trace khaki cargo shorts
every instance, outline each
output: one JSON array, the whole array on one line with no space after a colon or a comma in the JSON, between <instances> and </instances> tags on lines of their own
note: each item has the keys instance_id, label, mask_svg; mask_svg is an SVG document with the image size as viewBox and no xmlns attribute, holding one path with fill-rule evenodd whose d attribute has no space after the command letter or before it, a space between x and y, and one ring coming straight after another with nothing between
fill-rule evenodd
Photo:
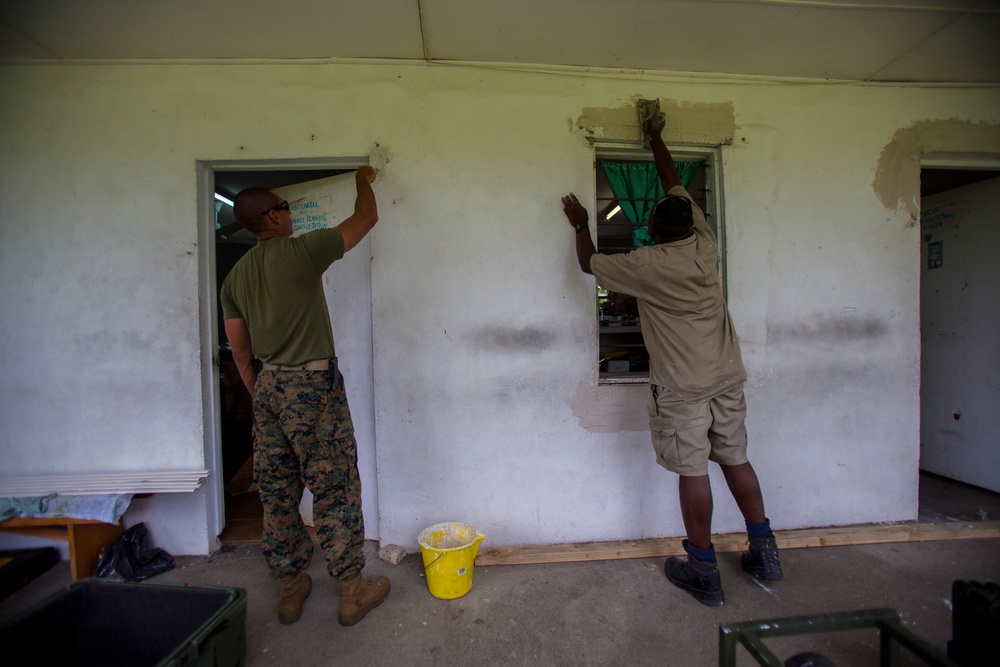
<instances>
[{"instance_id":1,"label":"khaki cargo shorts","mask_svg":"<svg viewBox=\"0 0 1000 667\"><path fill-rule=\"evenodd\" d=\"M653 449L660 465L683 476L707 475L709 459L721 465L739 465L747 462L747 438L745 426L746 406L742 382L717 396L689 403L662 386L651 385L652 393L648 408Z\"/></svg>"}]
</instances>

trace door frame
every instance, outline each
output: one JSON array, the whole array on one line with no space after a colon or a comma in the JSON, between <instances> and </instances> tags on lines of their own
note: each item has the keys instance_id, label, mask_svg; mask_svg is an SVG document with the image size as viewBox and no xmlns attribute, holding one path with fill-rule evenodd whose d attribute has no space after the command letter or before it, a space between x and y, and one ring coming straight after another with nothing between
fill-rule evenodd
<instances>
[{"instance_id":1,"label":"door frame","mask_svg":"<svg viewBox=\"0 0 1000 667\"><path fill-rule=\"evenodd\" d=\"M215 171L271 171L355 169L371 162L368 155L318 158L199 160L196 164L198 215L198 271L200 326L200 366L202 381L202 400L204 455L204 464L209 473L205 483L207 499L207 521L212 551L220 547L219 537L225 526L224 484L222 476L221 419L221 398L217 378L219 365L218 348L218 331L215 236Z\"/></svg>"},{"instance_id":2,"label":"door frame","mask_svg":"<svg viewBox=\"0 0 1000 667\"><path fill-rule=\"evenodd\" d=\"M994 171L1000 177L1000 153L949 152L928 152L920 154L919 169L952 169L958 171ZM924 361L925 347L923 339L923 325L924 305L923 292L924 286L923 263L925 259L923 252L923 236L918 219L917 228L917 242L920 247L917 266L918 296L918 336L920 342L918 404L919 419L918 432L918 475L923 470L923 443L924 421L922 398L924 394ZM919 197L918 213L923 214L923 197Z\"/></svg>"}]
</instances>

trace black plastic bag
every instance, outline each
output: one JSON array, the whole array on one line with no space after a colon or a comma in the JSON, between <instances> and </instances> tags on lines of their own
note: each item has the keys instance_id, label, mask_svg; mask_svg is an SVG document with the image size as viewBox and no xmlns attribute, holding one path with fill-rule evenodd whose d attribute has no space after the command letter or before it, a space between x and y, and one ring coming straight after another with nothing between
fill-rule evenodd
<instances>
[{"instance_id":1,"label":"black plastic bag","mask_svg":"<svg viewBox=\"0 0 1000 667\"><path fill-rule=\"evenodd\" d=\"M144 523L137 523L123 532L113 543L108 551L102 555L93 576L101 578L114 578L132 581L141 581L174 568L174 558L163 549L149 547L147 533Z\"/></svg>"}]
</instances>

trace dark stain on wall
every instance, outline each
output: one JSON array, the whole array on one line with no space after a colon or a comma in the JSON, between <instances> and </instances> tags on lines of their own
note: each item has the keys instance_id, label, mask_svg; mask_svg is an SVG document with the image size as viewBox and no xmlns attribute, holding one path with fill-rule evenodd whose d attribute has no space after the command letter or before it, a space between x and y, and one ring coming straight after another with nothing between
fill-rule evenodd
<instances>
[{"instance_id":1,"label":"dark stain on wall","mask_svg":"<svg viewBox=\"0 0 1000 667\"><path fill-rule=\"evenodd\" d=\"M828 342L872 341L885 335L888 329L886 320L857 316L852 312L845 312L838 316L828 315L820 315L807 320L779 323L767 322L767 343Z\"/></svg>"},{"instance_id":2,"label":"dark stain on wall","mask_svg":"<svg viewBox=\"0 0 1000 667\"><path fill-rule=\"evenodd\" d=\"M483 328L474 333L473 338L477 345L486 348L520 352L541 352L552 346L556 336L553 332L535 327L520 327L500 326L495 328Z\"/></svg>"}]
</instances>

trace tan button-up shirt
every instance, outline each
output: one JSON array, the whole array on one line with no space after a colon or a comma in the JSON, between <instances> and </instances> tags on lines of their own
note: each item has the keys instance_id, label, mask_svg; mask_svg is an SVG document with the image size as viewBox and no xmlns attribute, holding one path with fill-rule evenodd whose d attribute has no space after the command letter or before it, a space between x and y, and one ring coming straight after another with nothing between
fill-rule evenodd
<instances>
[{"instance_id":1,"label":"tan button-up shirt","mask_svg":"<svg viewBox=\"0 0 1000 667\"><path fill-rule=\"evenodd\" d=\"M601 287L636 297L643 337L650 356L650 383L665 387L685 400L694 401L714 396L746 379L737 335L724 300L718 271L717 240L699 207L692 201L695 234L683 240L640 248L630 252L612 255L595 254L591 259L591 269ZM674 186L669 194L692 198L682 186Z\"/></svg>"}]
</instances>

